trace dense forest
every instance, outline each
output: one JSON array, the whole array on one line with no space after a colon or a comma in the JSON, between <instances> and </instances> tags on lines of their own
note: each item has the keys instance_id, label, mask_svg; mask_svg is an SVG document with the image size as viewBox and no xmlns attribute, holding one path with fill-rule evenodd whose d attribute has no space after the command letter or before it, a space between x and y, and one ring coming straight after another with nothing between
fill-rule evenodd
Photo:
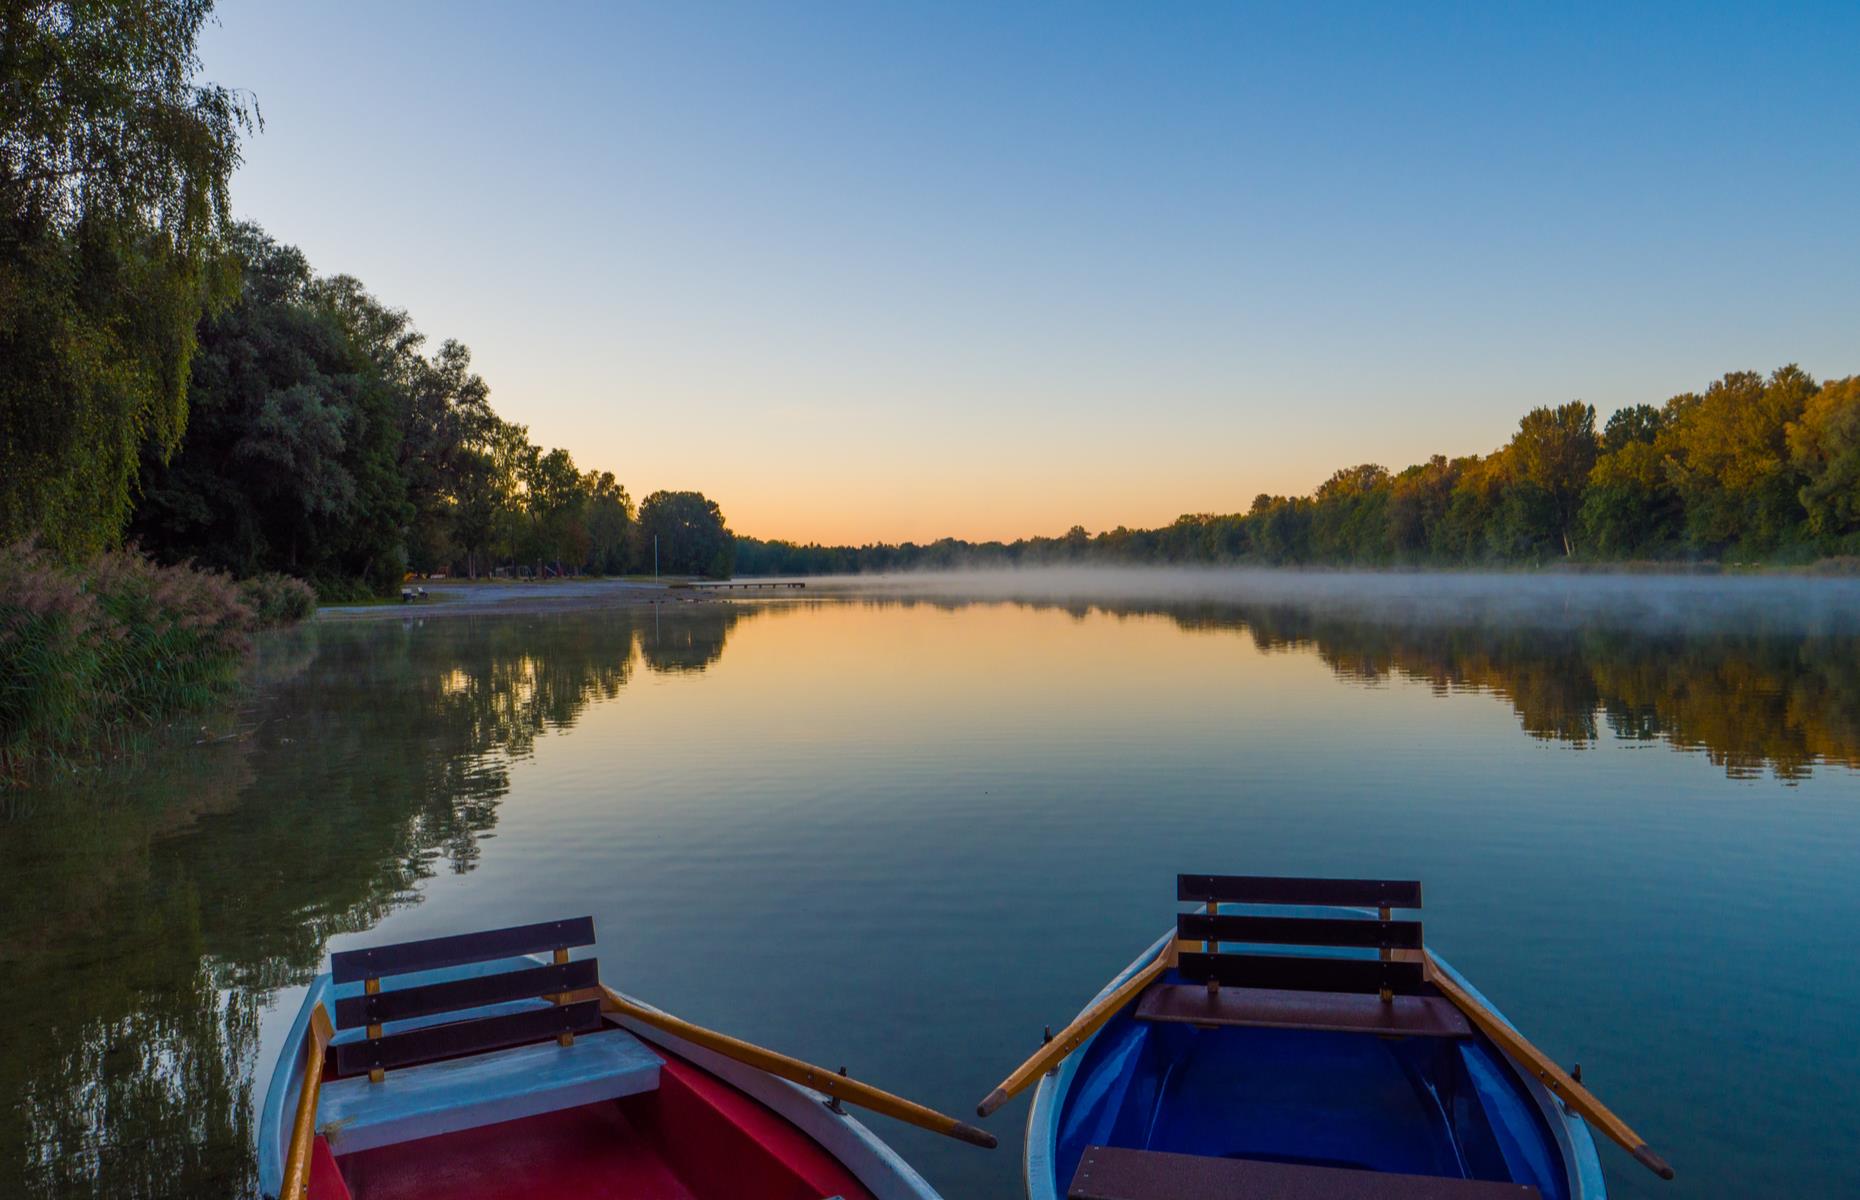
<instances>
[{"instance_id":1,"label":"dense forest","mask_svg":"<svg viewBox=\"0 0 1860 1200\"><path fill-rule=\"evenodd\" d=\"M400 582L404 571L477 575L494 568L529 573L623 573L638 565L651 570L652 538L661 541L661 567L668 573L729 573L729 542L720 509L695 493L654 493L637 508L612 472L580 470L567 450L536 445L525 427L499 418L463 344L448 339L431 355L405 312L383 305L350 276L317 277L299 250L279 244L251 225L232 228L228 243L244 271L236 301L202 322L191 366L186 433L171 455L145 447L130 537L159 558L183 558L243 575L274 569L310 578L324 594L378 593Z\"/></svg>"},{"instance_id":2,"label":"dense forest","mask_svg":"<svg viewBox=\"0 0 1860 1200\"><path fill-rule=\"evenodd\" d=\"M1257 495L1245 513L1184 515L1165 528L1091 533L1077 526L1063 536L980 543L944 539L933 543L848 547L737 538L737 569L746 574L825 574L907 569L1071 563L1251 563L1263 565L1452 566L1624 560L1797 562L1860 553L1860 375L1820 384L1792 364L1764 376L1754 372L1729 373L1703 391L1618 410L1598 431L1595 410L1581 401L1529 411L1508 443L1486 455L1437 456L1396 473L1373 463L1339 469L1310 496Z\"/></svg>"}]
</instances>

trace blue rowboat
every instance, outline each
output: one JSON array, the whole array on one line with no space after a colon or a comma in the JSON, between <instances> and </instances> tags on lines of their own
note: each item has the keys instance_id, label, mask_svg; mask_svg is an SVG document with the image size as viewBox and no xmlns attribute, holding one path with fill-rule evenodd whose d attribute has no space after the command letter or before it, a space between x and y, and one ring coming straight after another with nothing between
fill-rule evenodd
<instances>
[{"instance_id":1,"label":"blue rowboat","mask_svg":"<svg viewBox=\"0 0 1860 1200\"><path fill-rule=\"evenodd\" d=\"M1242 1200L1285 1196L1358 1200L1603 1200L1606 1185L1584 1110L1667 1179L1672 1170L1588 1092L1524 1041L1471 984L1423 946L1419 920L1395 920L1391 910L1420 908L1418 882L1182 875L1177 898L1199 906L1106 985L1078 1019L982 1103L984 1116L1037 1077L1027 1128L1024 1168L1028 1200Z\"/></svg>"},{"instance_id":2,"label":"blue rowboat","mask_svg":"<svg viewBox=\"0 0 1860 1200\"><path fill-rule=\"evenodd\" d=\"M930 1185L841 1104L842 1100L988 1147L993 1136L859 1082L680 1020L600 983L596 960L569 953L594 941L591 917L337 953L310 987L271 1077L258 1128L258 1164L262 1193L283 1200L501 1200L535 1196L629 1197L638 1200L728 1200L751 1195L783 1200L938 1200Z\"/></svg>"}]
</instances>

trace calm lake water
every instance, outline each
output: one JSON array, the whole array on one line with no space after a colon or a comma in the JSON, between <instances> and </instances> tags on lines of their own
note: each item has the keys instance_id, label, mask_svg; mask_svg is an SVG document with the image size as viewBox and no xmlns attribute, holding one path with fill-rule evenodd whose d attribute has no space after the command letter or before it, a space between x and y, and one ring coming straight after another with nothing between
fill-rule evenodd
<instances>
[{"instance_id":1,"label":"calm lake water","mask_svg":"<svg viewBox=\"0 0 1860 1200\"><path fill-rule=\"evenodd\" d=\"M245 704L207 722L206 744L161 748L89 785L0 793L0 1106L0 1196L233 1196L252 1189L255 1109L303 985L333 949L593 912L607 981L682 1015L829 1065L961 1115L1171 921L1176 871L1411 876L1426 881L1428 940L1668 1155L1680 1180L1665 1186L1605 1145L1615 1196L1859 1195L1860 1039L1852 1035L1860 960L1860 591L1836 582L1278 578L1078 577L815 585L806 600L659 606L541 616L419 618L305 628L266 641ZM953 1198L1017 1196L1023 1098L991 1120L1003 1147L989 1154L874 1118L872 1124Z\"/></svg>"}]
</instances>

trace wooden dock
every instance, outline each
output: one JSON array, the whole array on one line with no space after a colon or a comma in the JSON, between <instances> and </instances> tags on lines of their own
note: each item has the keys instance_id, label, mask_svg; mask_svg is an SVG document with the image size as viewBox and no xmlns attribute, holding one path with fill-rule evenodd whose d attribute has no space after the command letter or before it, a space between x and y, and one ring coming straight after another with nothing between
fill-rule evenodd
<instances>
[{"instance_id":1,"label":"wooden dock","mask_svg":"<svg viewBox=\"0 0 1860 1200\"><path fill-rule=\"evenodd\" d=\"M694 589L709 590L767 590L784 589L795 590L804 589L806 585L801 581L716 581L714 582L694 582L684 585Z\"/></svg>"}]
</instances>

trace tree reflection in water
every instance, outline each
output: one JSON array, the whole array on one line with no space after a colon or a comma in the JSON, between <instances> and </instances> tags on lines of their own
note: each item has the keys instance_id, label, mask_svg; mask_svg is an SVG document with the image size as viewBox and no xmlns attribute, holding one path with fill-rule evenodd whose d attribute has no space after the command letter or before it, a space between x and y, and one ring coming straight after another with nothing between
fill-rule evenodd
<instances>
[{"instance_id":1,"label":"tree reflection in water","mask_svg":"<svg viewBox=\"0 0 1860 1200\"><path fill-rule=\"evenodd\" d=\"M1621 739L1667 742L1679 749L1702 752L1734 778L1769 772L1783 781L1805 778L1818 761L1860 768L1860 636L1852 632L1761 632L1730 629L1713 622L1691 628L1669 625L1655 632L1605 623L1538 626L1430 623L1385 625L1365 620L1314 619L1310 613L1274 607L1235 615L1262 649L1312 648L1342 679L1372 684L1391 676L1426 683L1439 693L1478 692L1509 702L1529 735L1586 747L1608 734Z\"/></svg>"},{"instance_id":2,"label":"tree reflection in water","mask_svg":"<svg viewBox=\"0 0 1860 1200\"><path fill-rule=\"evenodd\" d=\"M1187 631L1246 635L1264 652L1314 652L1341 680L1373 686L1393 677L1426 684L1438 694L1482 693L1510 703L1526 734L1585 747L1604 737L1667 743L1678 749L1700 752L1734 779L1769 773L1784 782L1805 779L1818 762L1860 769L1860 610L1804 615L1767 610L1664 613L1657 622L1597 607L1557 621L1542 612L1467 611L1432 616L1409 605L1381 611L1359 604L1137 603L1091 604L1012 600L1025 607L1168 618ZM929 604L958 608L960 600L871 600L868 604Z\"/></svg>"},{"instance_id":3,"label":"tree reflection in water","mask_svg":"<svg viewBox=\"0 0 1860 1200\"><path fill-rule=\"evenodd\" d=\"M870 607L930 605L947 611L982 602L1086 615L1168 619L1189 632L1247 635L1262 651L1313 653L1346 682L1373 686L1392 678L1428 684L1437 694L1482 693L1510 703L1526 733L1536 738L1589 747L1606 735L1625 740L1657 741L1704 754L1734 779L1769 773L1784 782L1807 778L1818 762L1860 769L1860 596L1848 583L1809 584L1796 605L1785 583L1716 602L1617 579L1606 587L1533 579L1529 588L1443 589L1423 583L1373 592L1343 579L1326 588L1321 575L1304 600L1147 600L1135 597L1108 602L1041 595L1052 583L1033 572L1022 595L1007 572L984 599L940 592L936 580L910 595L862 595L857 602ZM1278 592L1297 591L1296 575L1276 576Z\"/></svg>"},{"instance_id":4,"label":"tree reflection in water","mask_svg":"<svg viewBox=\"0 0 1860 1200\"><path fill-rule=\"evenodd\" d=\"M532 753L538 734L572 725L589 702L616 695L636 671L698 671L716 660L741 607L713 606L656 632L652 612L623 612L549 624L546 650L538 647L537 620L436 620L365 632L301 630L265 642L247 706L207 729L81 783L49 785L0 797L0 858L9 868L0 897L0 994L7 1006L0 1047L0 1196L234 1197L256 1189L253 1143L259 1011L273 990L309 981L331 935L373 927L433 871L470 871L507 788L509 764Z\"/></svg>"}]
</instances>

